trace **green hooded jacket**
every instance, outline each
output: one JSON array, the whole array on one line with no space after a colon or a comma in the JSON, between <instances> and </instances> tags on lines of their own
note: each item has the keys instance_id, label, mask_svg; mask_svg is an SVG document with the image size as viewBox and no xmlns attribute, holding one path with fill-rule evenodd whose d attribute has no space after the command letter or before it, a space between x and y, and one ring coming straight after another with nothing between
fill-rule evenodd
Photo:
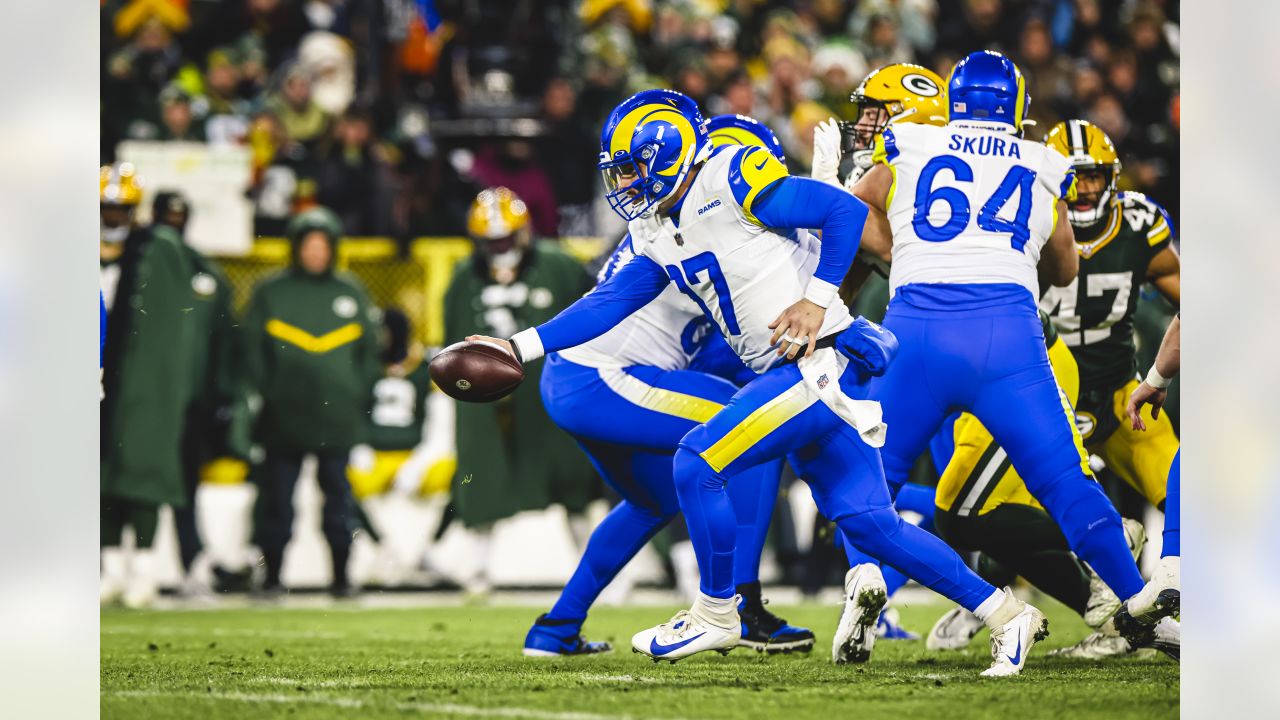
<instances>
[{"instance_id":1,"label":"green hooded jacket","mask_svg":"<svg viewBox=\"0 0 1280 720\"><path fill-rule=\"evenodd\" d=\"M339 220L329 210L318 208L294 216L286 230L294 250L293 266L263 281L253 292L242 328L244 383L250 397L261 399L254 436L266 448L307 452L324 451L345 451L358 442L372 404L372 386L381 372L377 356L377 312L357 278L331 270L342 231ZM324 232L333 254L329 269L319 274L308 273L299 265L297 256L302 238L315 229Z\"/></svg>"},{"instance_id":2,"label":"green hooded jacket","mask_svg":"<svg viewBox=\"0 0 1280 720\"><path fill-rule=\"evenodd\" d=\"M127 239L119 261L121 272L108 322L103 361L105 396L100 406L100 492L146 504L185 506L180 451L182 429L193 386L188 351L192 344L197 323L193 321L192 265L179 236L169 227L135 229Z\"/></svg>"}]
</instances>

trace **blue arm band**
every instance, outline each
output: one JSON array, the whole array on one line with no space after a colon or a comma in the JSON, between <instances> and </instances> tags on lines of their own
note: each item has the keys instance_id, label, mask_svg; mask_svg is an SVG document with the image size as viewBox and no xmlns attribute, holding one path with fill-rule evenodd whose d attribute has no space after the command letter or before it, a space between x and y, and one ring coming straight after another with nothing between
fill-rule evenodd
<instances>
[{"instance_id":1,"label":"blue arm band","mask_svg":"<svg viewBox=\"0 0 1280 720\"><path fill-rule=\"evenodd\" d=\"M663 268L650 258L637 255L589 293L546 322L536 328L536 339L532 344L526 330L516 336L521 358L526 362L543 354L577 346L602 335L627 317L659 296L670 280Z\"/></svg>"},{"instance_id":2,"label":"blue arm band","mask_svg":"<svg viewBox=\"0 0 1280 720\"><path fill-rule=\"evenodd\" d=\"M789 176L772 183L754 203L753 214L767 227L788 229L793 228L822 229L820 261L814 275L816 279L838 287L846 275L858 248L868 211L864 203L846 191L816 180Z\"/></svg>"}]
</instances>

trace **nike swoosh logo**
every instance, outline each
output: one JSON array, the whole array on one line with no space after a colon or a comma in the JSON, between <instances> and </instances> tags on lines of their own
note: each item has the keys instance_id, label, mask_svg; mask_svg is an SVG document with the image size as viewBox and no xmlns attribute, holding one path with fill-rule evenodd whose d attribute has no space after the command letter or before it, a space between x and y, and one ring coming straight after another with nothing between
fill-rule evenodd
<instances>
[{"instance_id":1,"label":"nike swoosh logo","mask_svg":"<svg viewBox=\"0 0 1280 720\"><path fill-rule=\"evenodd\" d=\"M679 642L665 646L658 643L655 638L651 639L650 650L651 654L657 656L662 656L685 646L704 635L705 632Z\"/></svg>"},{"instance_id":2,"label":"nike swoosh logo","mask_svg":"<svg viewBox=\"0 0 1280 720\"><path fill-rule=\"evenodd\" d=\"M1019 629L1018 643L1016 649L1016 654L1007 657L1013 665L1017 666L1022 658L1022 648L1023 644L1022 639L1022 631Z\"/></svg>"},{"instance_id":3,"label":"nike swoosh logo","mask_svg":"<svg viewBox=\"0 0 1280 720\"><path fill-rule=\"evenodd\" d=\"M768 157L762 157L759 163L754 165L754 170L761 170L768 161Z\"/></svg>"}]
</instances>

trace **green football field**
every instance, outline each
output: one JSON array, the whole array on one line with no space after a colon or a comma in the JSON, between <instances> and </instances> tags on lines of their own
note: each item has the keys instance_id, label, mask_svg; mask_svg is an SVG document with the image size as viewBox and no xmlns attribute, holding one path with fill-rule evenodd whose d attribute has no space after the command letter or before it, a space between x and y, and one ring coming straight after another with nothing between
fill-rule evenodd
<instances>
[{"instance_id":1,"label":"green football field","mask_svg":"<svg viewBox=\"0 0 1280 720\"><path fill-rule=\"evenodd\" d=\"M218 610L134 612L104 609L101 618L101 704L104 718L348 718L481 717L587 720L609 717L654 718L935 718L1161 718L1177 716L1179 669L1165 657L1131 657L1104 662L1044 658L1045 651L1083 638L1085 625L1062 607L1041 601L1050 618L1052 637L1036 646L1022 676L1002 681L977 677L989 660L985 631L962 653L930 653L921 642L881 642L867 666L835 666L830 663L830 639L838 614L838 607L813 604L775 609L792 622L816 628L819 644L812 655L766 656L740 648L727 657L703 654L674 664L656 664L628 650L631 633L666 619L676 608L602 608L594 611L586 631L591 639L611 639L619 650L607 656L530 661L519 654L525 630L541 608L454 606L405 609L290 609L270 607ZM924 633L946 606L926 604L902 610L906 626Z\"/></svg>"}]
</instances>

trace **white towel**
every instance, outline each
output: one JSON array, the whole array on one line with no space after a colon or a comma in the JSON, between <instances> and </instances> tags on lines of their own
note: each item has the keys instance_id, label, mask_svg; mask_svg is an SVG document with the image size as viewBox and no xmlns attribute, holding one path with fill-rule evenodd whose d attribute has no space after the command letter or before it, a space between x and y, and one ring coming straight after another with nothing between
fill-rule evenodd
<instances>
[{"instance_id":1,"label":"white towel","mask_svg":"<svg viewBox=\"0 0 1280 720\"><path fill-rule=\"evenodd\" d=\"M861 438L871 447L880 448L884 443L887 426L882 419L882 410L879 401L853 399L844 393L839 382L849 363L849 358L833 348L824 348L815 351L812 356L800 360L797 364L809 390L816 393L821 401L840 417L857 430Z\"/></svg>"}]
</instances>

